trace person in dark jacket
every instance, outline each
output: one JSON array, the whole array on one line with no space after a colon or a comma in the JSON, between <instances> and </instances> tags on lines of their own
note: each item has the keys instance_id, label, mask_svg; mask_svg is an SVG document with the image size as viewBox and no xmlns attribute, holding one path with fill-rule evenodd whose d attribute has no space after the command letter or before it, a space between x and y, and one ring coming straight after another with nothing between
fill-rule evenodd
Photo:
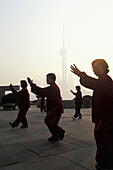
<instances>
[{"instance_id":1,"label":"person in dark jacket","mask_svg":"<svg viewBox=\"0 0 113 170\"><path fill-rule=\"evenodd\" d=\"M92 66L94 74L98 77L98 79L91 77L82 72L77 68L75 64L70 66L72 72L76 75L80 77L80 82L83 86L92 90L93 90L92 110L92 122L95 123L94 135L95 137L97 147L96 158L97 165L95 165L96 169L102 169L100 170L108 169L111 167L113 167L113 82L111 78L108 74L109 70L109 67L107 63L104 59L97 59L92 62Z\"/></svg>"},{"instance_id":2,"label":"person in dark jacket","mask_svg":"<svg viewBox=\"0 0 113 170\"><path fill-rule=\"evenodd\" d=\"M13 128L17 127L21 121L22 125L21 128L27 128L28 126L28 124L26 116L27 112L30 107L30 98L29 93L27 89L27 82L25 80L21 80L20 83L22 88L23 89L18 92L13 88L12 84L10 84L11 91L17 96L20 97L19 107L19 111L18 115L16 119L13 123L11 122L9 122L10 126Z\"/></svg>"},{"instance_id":3,"label":"person in dark jacket","mask_svg":"<svg viewBox=\"0 0 113 170\"><path fill-rule=\"evenodd\" d=\"M59 126L58 125L59 121L61 117L61 115L64 111L64 107L62 101L61 95L60 94L60 90L56 83L55 84L56 78L56 77L54 73L51 73L47 74L47 84L51 85L50 86L43 88L36 86L30 78L27 78L29 83L31 87L31 92L33 92L35 94L40 96L41 97L46 97L47 99L47 114L44 120L49 130L52 135L50 138L47 139L50 141L56 141L63 140L65 131Z\"/></svg>"},{"instance_id":4,"label":"person in dark jacket","mask_svg":"<svg viewBox=\"0 0 113 170\"><path fill-rule=\"evenodd\" d=\"M75 87L77 92L76 93L71 90L70 90L73 95L75 95L75 112L74 116L71 117L75 120L75 118L79 117L77 118L80 119L82 118L82 113L81 115L80 111L82 104L82 95L80 86L77 86Z\"/></svg>"}]
</instances>

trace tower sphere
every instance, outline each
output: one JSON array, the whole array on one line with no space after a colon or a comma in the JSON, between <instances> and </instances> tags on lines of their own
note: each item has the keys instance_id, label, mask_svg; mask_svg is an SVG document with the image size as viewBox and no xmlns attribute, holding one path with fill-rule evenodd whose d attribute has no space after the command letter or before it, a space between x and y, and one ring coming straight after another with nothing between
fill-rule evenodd
<instances>
[{"instance_id":1,"label":"tower sphere","mask_svg":"<svg viewBox=\"0 0 113 170\"><path fill-rule=\"evenodd\" d=\"M60 51L61 56L66 56L67 54L67 50L64 48L63 47Z\"/></svg>"}]
</instances>

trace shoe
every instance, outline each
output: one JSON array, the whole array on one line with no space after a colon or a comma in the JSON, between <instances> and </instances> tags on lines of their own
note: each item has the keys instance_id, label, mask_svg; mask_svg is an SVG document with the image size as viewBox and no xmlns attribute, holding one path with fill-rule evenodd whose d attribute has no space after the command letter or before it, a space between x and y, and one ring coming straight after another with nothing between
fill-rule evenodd
<instances>
[{"instance_id":1,"label":"shoe","mask_svg":"<svg viewBox=\"0 0 113 170\"><path fill-rule=\"evenodd\" d=\"M28 126L23 126L23 125L19 128L28 128Z\"/></svg>"},{"instance_id":2,"label":"shoe","mask_svg":"<svg viewBox=\"0 0 113 170\"><path fill-rule=\"evenodd\" d=\"M78 117L78 119L82 119L82 117Z\"/></svg>"},{"instance_id":3,"label":"shoe","mask_svg":"<svg viewBox=\"0 0 113 170\"><path fill-rule=\"evenodd\" d=\"M52 137L48 138L48 141L59 141L59 137L55 136L57 137L54 136L50 136Z\"/></svg>"},{"instance_id":4,"label":"shoe","mask_svg":"<svg viewBox=\"0 0 113 170\"><path fill-rule=\"evenodd\" d=\"M109 168L106 168L102 166L97 164L96 166L95 164L95 168L98 170L109 170Z\"/></svg>"},{"instance_id":5,"label":"shoe","mask_svg":"<svg viewBox=\"0 0 113 170\"><path fill-rule=\"evenodd\" d=\"M75 120L75 117L74 116L70 117L74 120Z\"/></svg>"},{"instance_id":6,"label":"shoe","mask_svg":"<svg viewBox=\"0 0 113 170\"><path fill-rule=\"evenodd\" d=\"M65 132L66 131L62 130L59 135L61 141L62 140L63 140Z\"/></svg>"},{"instance_id":7,"label":"shoe","mask_svg":"<svg viewBox=\"0 0 113 170\"><path fill-rule=\"evenodd\" d=\"M12 122L9 122L9 124L14 130L15 127Z\"/></svg>"}]
</instances>

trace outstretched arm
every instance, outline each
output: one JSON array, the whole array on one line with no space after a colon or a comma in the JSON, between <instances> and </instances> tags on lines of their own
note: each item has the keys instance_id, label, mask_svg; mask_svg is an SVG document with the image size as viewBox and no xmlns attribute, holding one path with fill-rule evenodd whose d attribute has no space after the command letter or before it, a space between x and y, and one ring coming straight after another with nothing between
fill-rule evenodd
<instances>
[{"instance_id":1,"label":"outstretched arm","mask_svg":"<svg viewBox=\"0 0 113 170\"><path fill-rule=\"evenodd\" d=\"M13 94L20 97L22 94L22 92L20 91L18 92L14 89L12 84L10 84L10 88Z\"/></svg>"},{"instance_id":2,"label":"outstretched arm","mask_svg":"<svg viewBox=\"0 0 113 170\"><path fill-rule=\"evenodd\" d=\"M87 73L82 72L77 68L75 64L74 64L70 66L71 70L70 71L76 75L80 77L80 81L81 85L82 85L87 88L94 90L95 88L100 89L102 88L104 84L103 81L101 81L92 77L91 77L87 75L85 74Z\"/></svg>"},{"instance_id":3,"label":"outstretched arm","mask_svg":"<svg viewBox=\"0 0 113 170\"><path fill-rule=\"evenodd\" d=\"M75 74L75 75L80 76L81 71L77 68L75 64L71 65L70 66L71 70L70 71Z\"/></svg>"},{"instance_id":4,"label":"outstretched arm","mask_svg":"<svg viewBox=\"0 0 113 170\"><path fill-rule=\"evenodd\" d=\"M72 89L71 91L70 89L71 93L73 93Z\"/></svg>"},{"instance_id":5,"label":"outstretched arm","mask_svg":"<svg viewBox=\"0 0 113 170\"><path fill-rule=\"evenodd\" d=\"M76 93L71 90L70 90L73 95L76 95Z\"/></svg>"}]
</instances>

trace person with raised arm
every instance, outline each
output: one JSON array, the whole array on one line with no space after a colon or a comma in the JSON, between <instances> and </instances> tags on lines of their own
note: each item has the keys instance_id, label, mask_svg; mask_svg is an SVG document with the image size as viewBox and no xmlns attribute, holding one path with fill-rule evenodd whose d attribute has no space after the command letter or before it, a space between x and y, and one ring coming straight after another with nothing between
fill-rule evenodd
<instances>
[{"instance_id":1,"label":"person with raised arm","mask_svg":"<svg viewBox=\"0 0 113 170\"><path fill-rule=\"evenodd\" d=\"M82 98L81 87L79 86L77 86L75 87L77 92L76 93L71 90L70 90L73 95L75 95L75 112L74 116L72 116L73 119L76 120L74 119L78 117L78 119L82 119L82 115L80 111L82 106Z\"/></svg>"},{"instance_id":2,"label":"person with raised arm","mask_svg":"<svg viewBox=\"0 0 113 170\"><path fill-rule=\"evenodd\" d=\"M22 125L21 128L27 128L28 126L28 124L26 116L27 112L30 107L30 97L27 87L27 82L25 80L21 80L20 82L22 89L23 90L17 91L13 88L12 84L10 84L11 91L12 91L14 95L18 96L20 98L19 105L19 111L18 115L16 119L13 123L11 122L9 122L10 126L13 128L17 127L20 123L20 121Z\"/></svg>"},{"instance_id":3,"label":"person with raised arm","mask_svg":"<svg viewBox=\"0 0 113 170\"><path fill-rule=\"evenodd\" d=\"M86 73L82 72L77 68L75 64L74 64L70 66L71 70L71 72L80 77L80 82L83 86L92 90L93 90L92 109L92 122L95 123L94 134L96 142L97 150L96 155L96 159L97 165L95 165L96 169L102 170L109 169L111 166L113 169L113 82L111 78L108 74L109 70L109 67L107 63L104 59L97 59L92 62L92 66L94 74L99 78L97 79L86 75Z\"/></svg>"},{"instance_id":4,"label":"person with raised arm","mask_svg":"<svg viewBox=\"0 0 113 170\"><path fill-rule=\"evenodd\" d=\"M64 130L59 126L58 125L60 119L62 114L64 111L64 109L60 92L60 90L56 83L55 84L56 78L56 77L54 73L48 73L46 77L47 84L51 85L50 86L43 88L40 87L33 83L33 82L28 76L28 83L30 84L31 88L31 92L33 92L35 94L40 96L41 97L46 97L47 99L47 114L44 120L49 130L52 135L49 139L48 137L48 141L56 141L63 140L64 136L65 130Z\"/></svg>"}]
</instances>

